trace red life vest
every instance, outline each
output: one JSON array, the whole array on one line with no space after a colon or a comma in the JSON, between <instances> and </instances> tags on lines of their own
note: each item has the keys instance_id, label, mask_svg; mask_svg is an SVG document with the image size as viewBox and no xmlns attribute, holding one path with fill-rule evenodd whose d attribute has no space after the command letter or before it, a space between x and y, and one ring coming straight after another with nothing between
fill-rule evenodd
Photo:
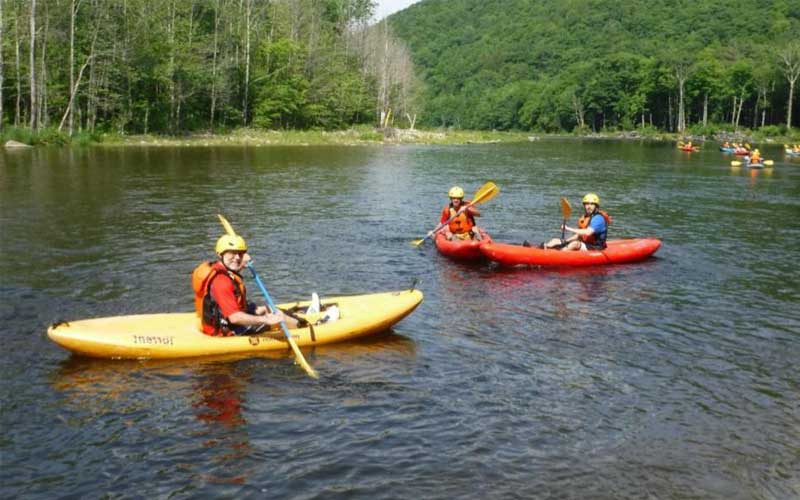
<instances>
[{"instance_id":1,"label":"red life vest","mask_svg":"<svg viewBox=\"0 0 800 500\"><path fill-rule=\"evenodd\" d=\"M230 271L220 262L209 261L202 263L196 267L192 274L192 284L195 297L195 313L202 321L202 329L205 334L215 336L230 336L234 334L228 327L227 319L223 317L219 308L210 291L213 280L220 276L225 276L233 282L234 294L241 311L247 311L246 288L242 278L237 274Z\"/></svg>"},{"instance_id":2,"label":"red life vest","mask_svg":"<svg viewBox=\"0 0 800 500\"><path fill-rule=\"evenodd\" d=\"M475 225L474 217L469 212L469 206L465 211L454 218L449 222L448 227L451 233L456 234L461 234L470 232ZM448 218L455 216L457 212L451 204L446 209L448 212ZM465 203L469 203L469 200L462 202Z\"/></svg>"}]
</instances>

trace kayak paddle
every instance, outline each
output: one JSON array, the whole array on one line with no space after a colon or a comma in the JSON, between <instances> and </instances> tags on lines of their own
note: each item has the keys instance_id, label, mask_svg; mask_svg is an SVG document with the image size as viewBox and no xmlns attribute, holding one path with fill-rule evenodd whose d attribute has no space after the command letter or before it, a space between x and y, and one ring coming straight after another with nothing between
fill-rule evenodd
<instances>
[{"instance_id":1,"label":"kayak paddle","mask_svg":"<svg viewBox=\"0 0 800 500\"><path fill-rule=\"evenodd\" d=\"M766 166L772 166L774 165L774 161L772 160L766 160L761 163ZM737 166L741 166L743 162L737 161L731 161L731 166L735 167ZM748 160L746 163L750 163Z\"/></svg>"},{"instance_id":2,"label":"kayak paddle","mask_svg":"<svg viewBox=\"0 0 800 500\"><path fill-rule=\"evenodd\" d=\"M561 240L564 241L565 237L565 227L566 221L570 218L571 214L571 206L568 200L564 196L560 199L561 212L563 216L562 231L562 235Z\"/></svg>"},{"instance_id":3,"label":"kayak paddle","mask_svg":"<svg viewBox=\"0 0 800 500\"><path fill-rule=\"evenodd\" d=\"M471 202L464 205L465 209L472 205L475 205L489 200L496 196L500 192L499 188L493 182L489 181L479 188L475 194ZM430 232L422 239L413 240L411 244L415 246L420 246L425 241L437 233L460 214L456 214Z\"/></svg>"},{"instance_id":4,"label":"kayak paddle","mask_svg":"<svg viewBox=\"0 0 800 500\"><path fill-rule=\"evenodd\" d=\"M316 371L308 364L299 348L290 333L284 320L280 324L285 336L295 355L298 364L306 371L308 375L315 379L319 377ZM267 290L250 261L246 265L255 280L271 311L274 313L278 311ZM235 236L236 234L229 222L220 214L218 214L220 221L225 229L226 233L231 236Z\"/></svg>"}]
</instances>

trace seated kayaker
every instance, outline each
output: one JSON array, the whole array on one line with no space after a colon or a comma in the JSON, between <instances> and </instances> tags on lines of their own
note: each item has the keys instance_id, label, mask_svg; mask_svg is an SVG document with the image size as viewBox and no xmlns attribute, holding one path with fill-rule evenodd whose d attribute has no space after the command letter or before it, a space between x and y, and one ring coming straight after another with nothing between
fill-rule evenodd
<instances>
[{"instance_id":1,"label":"seated kayaker","mask_svg":"<svg viewBox=\"0 0 800 500\"><path fill-rule=\"evenodd\" d=\"M750 163L759 164L760 164L762 160L759 149L755 149L752 153L750 157Z\"/></svg>"},{"instance_id":2,"label":"seated kayaker","mask_svg":"<svg viewBox=\"0 0 800 500\"><path fill-rule=\"evenodd\" d=\"M582 199L585 215L578 220L578 228L574 228L564 225L564 229L575 234L565 239L555 238L544 244L543 248L559 248L566 251L585 250L601 250L606 248L607 229L611 221L611 216L599 209L600 203L599 196L593 193L588 193Z\"/></svg>"},{"instance_id":3,"label":"seated kayaker","mask_svg":"<svg viewBox=\"0 0 800 500\"><path fill-rule=\"evenodd\" d=\"M265 331L285 320L288 328L296 328L298 323L296 319L286 315L279 309L272 314L266 306L259 306L247 301L246 289L240 273L250 259L245 240L239 236L224 235L217 241L215 250L219 259L212 263L205 263L198 266L193 274L193 284L196 300L195 305L197 314L201 317L203 334L214 336L248 335Z\"/></svg>"},{"instance_id":4,"label":"seated kayaker","mask_svg":"<svg viewBox=\"0 0 800 500\"><path fill-rule=\"evenodd\" d=\"M440 220L440 224L448 224L441 230L448 240L452 240L456 239L463 240L470 239L481 240L482 238L478 228L475 223L475 217L481 216L480 211L473 206L469 200L464 201L464 192L461 187L455 186L449 190L448 194L450 201L449 205L445 206L442 212Z\"/></svg>"}]
</instances>

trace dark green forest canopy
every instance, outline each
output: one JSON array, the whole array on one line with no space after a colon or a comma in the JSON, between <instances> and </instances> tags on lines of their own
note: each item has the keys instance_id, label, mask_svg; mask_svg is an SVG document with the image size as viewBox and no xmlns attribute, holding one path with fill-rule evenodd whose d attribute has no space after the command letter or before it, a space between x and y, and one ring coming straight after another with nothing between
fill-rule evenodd
<instances>
[{"instance_id":1,"label":"dark green forest canopy","mask_svg":"<svg viewBox=\"0 0 800 500\"><path fill-rule=\"evenodd\" d=\"M645 123L672 130L677 119L678 87L675 76L676 65L688 64L685 100L689 123L702 120L705 108L708 121L731 122L735 114L734 98L743 102L742 125L778 124L785 119L789 85L780 68L778 52L800 38L800 2L787 0L676 1L650 0L425 0L389 18L394 32L409 45L418 72L425 83L425 111L420 120L430 124L471 128L571 130L585 117L585 128L628 128ZM796 127L800 113L794 113Z\"/></svg>"}]
</instances>

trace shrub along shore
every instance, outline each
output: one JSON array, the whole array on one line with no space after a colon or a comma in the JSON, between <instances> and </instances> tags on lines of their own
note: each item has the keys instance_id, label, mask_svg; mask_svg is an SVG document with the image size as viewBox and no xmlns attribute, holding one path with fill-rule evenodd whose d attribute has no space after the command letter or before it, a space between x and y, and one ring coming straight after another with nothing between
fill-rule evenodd
<instances>
[{"instance_id":1,"label":"shrub along shore","mask_svg":"<svg viewBox=\"0 0 800 500\"><path fill-rule=\"evenodd\" d=\"M148 147L168 146L173 147L252 146L291 145L301 146L322 145L433 144L447 145L501 143L535 141L545 138L571 138L614 139L668 141L691 141L698 144L709 141L718 143L722 141L779 144L800 142L800 130L794 129L774 135L764 134L760 129L755 131L743 130L735 132L723 130L704 130L704 134L675 134L648 128L631 131L617 131L607 130L599 132L581 131L570 134L545 134L526 132L460 130L454 129L413 130L392 128L380 129L367 126L360 126L344 130L323 131L240 129L218 133L194 133L177 136L149 135L128 135L81 132L70 137L49 128L32 134L29 129L6 127L0 134L2 145L12 140L25 145L113 146Z\"/></svg>"}]
</instances>

